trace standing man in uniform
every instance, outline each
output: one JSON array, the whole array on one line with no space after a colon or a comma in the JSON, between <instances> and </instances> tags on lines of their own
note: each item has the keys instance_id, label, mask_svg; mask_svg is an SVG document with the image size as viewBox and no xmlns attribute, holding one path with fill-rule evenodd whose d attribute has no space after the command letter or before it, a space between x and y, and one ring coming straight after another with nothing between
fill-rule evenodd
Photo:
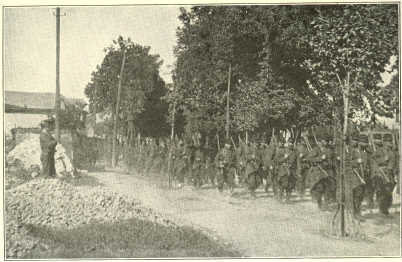
<instances>
[{"instance_id":1,"label":"standing man in uniform","mask_svg":"<svg viewBox=\"0 0 402 262\"><path fill-rule=\"evenodd\" d=\"M49 120L45 120L40 123L41 128L40 139L41 155L40 157L42 165L42 174L46 177L54 177L56 176L55 165L55 158L54 160L55 149L57 142L53 137L50 132L50 128L51 123Z\"/></svg>"}]
</instances>

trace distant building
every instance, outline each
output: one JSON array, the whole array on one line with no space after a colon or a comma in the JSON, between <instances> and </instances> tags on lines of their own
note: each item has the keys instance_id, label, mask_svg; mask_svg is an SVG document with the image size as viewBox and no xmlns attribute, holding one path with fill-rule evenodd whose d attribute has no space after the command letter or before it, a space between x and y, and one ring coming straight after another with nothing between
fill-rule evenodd
<instances>
[{"instance_id":1,"label":"distant building","mask_svg":"<svg viewBox=\"0 0 402 262\"><path fill-rule=\"evenodd\" d=\"M55 93L49 93L25 92L13 91L4 91L4 104L5 108L4 121L4 130L6 134L10 134L10 130L13 128L35 128L39 127L39 123L43 120L54 114L55 102ZM85 100L79 99L61 97L60 102L60 106L61 110L65 110L67 105L78 105L82 106L86 104Z\"/></svg>"},{"instance_id":2,"label":"distant building","mask_svg":"<svg viewBox=\"0 0 402 262\"><path fill-rule=\"evenodd\" d=\"M108 129L107 123L111 121L111 113L107 111L103 111L103 112L87 114L85 124L86 131L86 135L89 137L93 137L104 138L106 133Z\"/></svg>"}]
</instances>

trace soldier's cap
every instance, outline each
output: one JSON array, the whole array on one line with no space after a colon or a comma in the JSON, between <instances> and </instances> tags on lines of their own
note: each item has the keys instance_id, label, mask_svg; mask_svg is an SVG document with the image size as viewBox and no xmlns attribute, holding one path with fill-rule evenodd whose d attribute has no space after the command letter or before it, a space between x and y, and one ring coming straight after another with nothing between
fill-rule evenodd
<instances>
[{"instance_id":1,"label":"soldier's cap","mask_svg":"<svg viewBox=\"0 0 402 262\"><path fill-rule=\"evenodd\" d=\"M46 127L50 127L53 121L48 119L44 120L43 119L40 123L40 127L42 128Z\"/></svg>"},{"instance_id":2,"label":"soldier's cap","mask_svg":"<svg viewBox=\"0 0 402 262\"><path fill-rule=\"evenodd\" d=\"M379 145L383 145L383 142L380 140L376 140L375 139L374 144Z\"/></svg>"}]
</instances>

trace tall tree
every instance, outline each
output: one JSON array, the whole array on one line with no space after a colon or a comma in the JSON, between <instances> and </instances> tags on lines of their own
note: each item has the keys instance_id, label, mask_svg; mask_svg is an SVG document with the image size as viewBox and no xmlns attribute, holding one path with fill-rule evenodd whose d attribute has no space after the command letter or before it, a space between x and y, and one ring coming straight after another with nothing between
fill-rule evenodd
<instances>
[{"instance_id":1,"label":"tall tree","mask_svg":"<svg viewBox=\"0 0 402 262\"><path fill-rule=\"evenodd\" d=\"M398 17L398 9L396 5L347 5L343 6L322 6L316 8L317 14L311 23L312 27L304 36L305 45L311 48L311 57L304 62L311 75L310 81L315 92L322 97L327 97L329 101L333 101L339 125L342 129L341 139L342 143L342 160L340 176L337 180L340 189L338 199L341 204L341 231L343 236L346 232L344 221L344 206L349 211L353 208L351 180L349 176L345 176L347 167L345 163L346 147L345 141L348 133L350 112L367 111L366 100L374 108L375 95L381 88L377 85L381 80L381 74L392 56L397 55Z\"/></svg>"},{"instance_id":2,"label":"tall tree","mask_svg":"<svg viewBox=\"0 0 402 262\"><path fill-rule=\"evenodd\" d=\"M150 54L150 47L136 44L129 38L125 40L121 35L113 44L105 49L106 54L101 65L96 67L96 70L92 73L92 77L85 90L85 93L89 99L91 110L97 112L107 111L111 113L113 119L117 117L119 121L118 131L119 137L127 133L127 119L134 120L136 126L139 127L140 123L150 125L150 123L155 126L156 121L163 125L166 121L157 121L164 118L158 115L159 119L149 120L144 120L147 114L143 110L156 110L158 114L163 114L162 110L163 106L163 102L158 98L164 95L164 83L159 74L159 69L162 63L158 55L154 55ZM121 81L121 101L117 110L117 108L118 84L122 62L123 54L123 49L125 52L126 59ZM151 99L153 95L158 102L158 107L153 108L148 104L156 101ZM162 126L159 130L162 131L167 128ZM151 132L147 132L151 135L157 135ZM120 112L116 116L115 112Z\"/></svg>"}]
</instances>

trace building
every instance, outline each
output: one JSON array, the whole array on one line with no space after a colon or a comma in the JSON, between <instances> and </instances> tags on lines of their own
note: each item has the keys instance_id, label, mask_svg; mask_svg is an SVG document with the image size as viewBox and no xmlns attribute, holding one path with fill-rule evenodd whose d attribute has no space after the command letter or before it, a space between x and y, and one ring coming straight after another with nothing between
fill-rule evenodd
<instances>
[{"instance_id":1,"label":"building","mask_svg":"<svg viewBox=\"0 0 402 262\"><path fill-rule=\"evenodd\" d=\"M10 134L12 128L38 128L41 121L47 119L49 116L54 115L55 101L55 93L49 93L26 92L12 91L4 91L4 104L5 108L4 121L4 130L6 135ZM67 106L71 105L83 107L86 103L83 99L78 99L61 97L60 104L61 110L65 110Z\"/></svg>"}]
</instances>

